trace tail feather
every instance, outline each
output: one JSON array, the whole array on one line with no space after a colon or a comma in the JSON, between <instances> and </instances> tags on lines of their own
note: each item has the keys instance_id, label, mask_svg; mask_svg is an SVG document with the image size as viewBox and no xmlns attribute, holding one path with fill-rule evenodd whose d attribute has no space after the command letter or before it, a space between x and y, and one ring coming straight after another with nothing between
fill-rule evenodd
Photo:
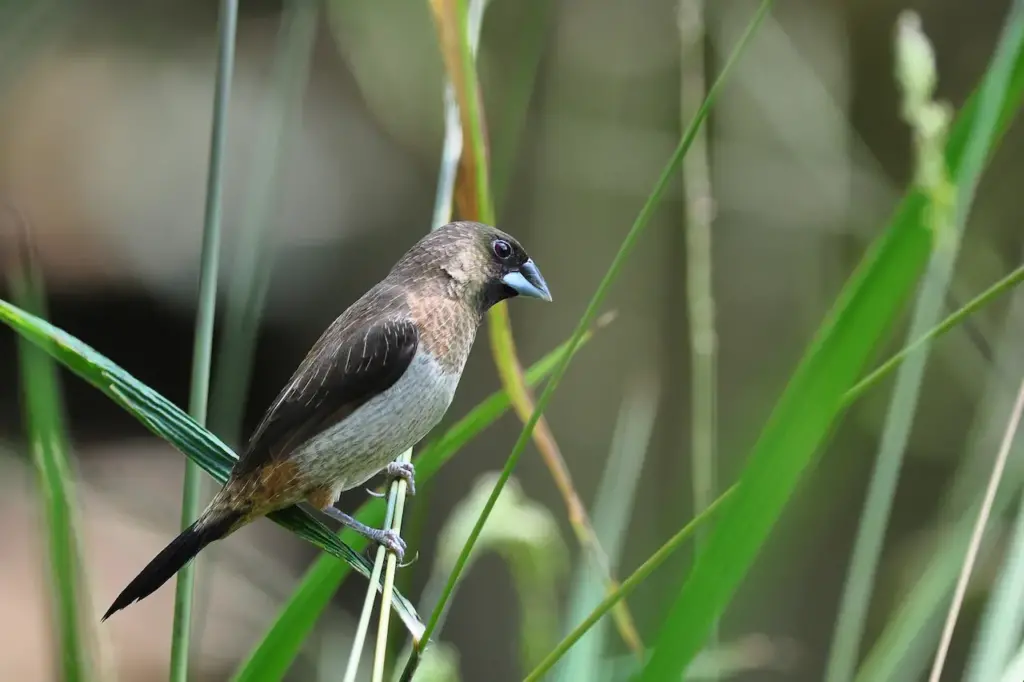
<instances>
[{"instance_id":1,"label":"tail feather","mask_svg":"<svg viewBox=\"0 0 1024 682\"><path fill-rule=\"evenodd\" d=\"M228 535L241 518L241 514L220 514L213 519L205 514L183 531L149 562L118 596L102 618L101 623L118 611L147 597L157 590L209 544Z\"/></svg>"}]
</instances>

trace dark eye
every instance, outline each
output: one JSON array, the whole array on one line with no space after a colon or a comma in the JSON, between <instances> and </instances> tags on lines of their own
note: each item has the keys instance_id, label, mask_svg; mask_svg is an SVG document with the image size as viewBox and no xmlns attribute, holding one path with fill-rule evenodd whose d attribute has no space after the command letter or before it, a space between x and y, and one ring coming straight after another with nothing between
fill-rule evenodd
<instances>
[{"instance_id":1,"label":"dark eye","mask_svg":"<svg viewBox=\"0 0 1024 682\"><path fill-rule=\"evenodd\" d=\"M499 239L494 242L492 246L495 256L501 260L505 260L511 257L513 250L510 244L505 240Z\"/></svg>"}]
</instances>

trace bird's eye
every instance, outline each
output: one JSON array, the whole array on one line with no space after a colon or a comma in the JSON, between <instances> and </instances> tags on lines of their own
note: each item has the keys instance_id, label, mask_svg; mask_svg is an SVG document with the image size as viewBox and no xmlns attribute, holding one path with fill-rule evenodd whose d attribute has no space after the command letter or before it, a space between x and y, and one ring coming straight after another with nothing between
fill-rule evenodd
<instances>
[{"instance_id":1,"label":"bird's eye","mask_svg":"<svg viewBox=\"0 0 1024 682\"><path fill-rule=\"evenodd\" d=\"M503 260L507 259L511 256L513 251L511 245L506 240L500 239L494 242L492 246L494 254L498 259Z\"/></svg>"}]
</instances>

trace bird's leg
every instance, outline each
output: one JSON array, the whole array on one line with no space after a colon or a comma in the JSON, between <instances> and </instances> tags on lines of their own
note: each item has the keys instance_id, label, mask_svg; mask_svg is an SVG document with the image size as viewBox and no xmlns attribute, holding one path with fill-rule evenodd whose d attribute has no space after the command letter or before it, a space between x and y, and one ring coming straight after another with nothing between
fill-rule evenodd
<instances>
[{"instance_id":1,"label":"bird's leg","mask_svg":"<svg viewBox=\"0 0 1024 682\"><path fill-rule=\"evenodd\" d=\"M328 516L372 541L383 546L395 554L399 562L403 560L406 547L406 543L394 529L378 529L367 526L333 506L328 506L322 510Z\"/></svg>"},{"instance_id":2,"label":"bird's leg","mask_svg":"<svg viewBox=\"0 0 1024 682\"><path fill-rule=\"evenodd\" d=\"M391 482L397 479L405 480L408 487L407 495L412 496L416 495L414 478L415 476L415 468L411 462L397 461L392 461L381 472L385 478L384 489L387 489ZM379 493L368 489L367 491L371 496L378 497L384 497L384 493Z\"/></svg>"}]
</instances>

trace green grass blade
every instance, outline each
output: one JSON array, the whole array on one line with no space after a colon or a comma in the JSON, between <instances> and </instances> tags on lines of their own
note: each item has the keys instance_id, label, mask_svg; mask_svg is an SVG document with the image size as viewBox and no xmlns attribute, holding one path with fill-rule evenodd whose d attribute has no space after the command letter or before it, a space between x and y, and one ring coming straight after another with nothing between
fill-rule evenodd
<instances>
[{"instance_id":1,"label":"green grass blade","mask_svg":"<svg viewBox=\"0 0 1024 682\"><path fill-rule=\"evenodd\" d=\"M224 297L224 320L219 334L214 376L211 389L207 427L229 445L236 446L242 442L242 425L251 379L256 342L273 268L272 227L279 222L282 162L287 156L307 85L320 8L319 3L306 0L288 0L284 5L273 52L268 93L264 94L259 129L253 136L252 161L249 165L242 228ZM209 605L209 581L199 580L193 614L194 640L201 646ZM214 560L220 550L216 545L204 551L207 561ZM204 481L203 496L210 494L212 481Z\"/></svg>"},{"instance_id":2,"label":"green grass blade","mask_svg":"<svg viewBox=\"0 0 1024 682\"><path fill-rule=\"evenodd\" d=\"M785 390L742 472L738 492L714 529L706 551L700 555L673 606L643 675L645 680L678 679L701 646L715 618L719 617L753 560L803 472L845 405L844 395L853 385L855 378L901 308L927 258L932 238L924 223L925 198L915 190L904 201L889 228L875 244L845 288L830 315ZM946 158L952 176L959 179L965 145L979 107L975 96L964 109L951 132ZM1023 72L1019 60L999 110L996 137L1002 132L1018 106Z\"/></svg>"},{"instance_id":3,"label":"green grass blade","mask_svg":"<svg viewBox=\"0 0 1024 682\"><path fill-rule=\"evenodd\" d=\"M705 551L699 555L664 624L642 677L646 681L679 679L747 571L803 472L840 412L845 392L853 385L874 348L895 317L914 284L928 250L930 237L924 225L907 224L886 234L844 290L835 309L781 397L741 475L737 491L709 537Z\"/></svg>"},{"instance_id":4,"label":"green grass blade","mask_svg":"<svg viewBox=\"0 0 1024 682\"><path fill-rule=\"evenodd\" d=\"M998 578L989 595L981 623L976 632L975 639L963 678L965 682L986 682L997 679L1000 673L1009 662L1024 633L1024 611L1020 608L1024 600L1024 507L1017 509L1017 514ZM1019 458L1024 451L1018 438L1010 457ZM1006 481L1007 489L1019 489L1019 481ZM1018 347L1019 339L1014 339L1014 352Z\"/></svg>"},{"instance_id":5,"label":"green grass blade","mask_svg":"<svg viewBox=\"0 0 1024 682\"><path fill-rule=\"evenodd\" d=\"M244 218L245 238L240 242L231 279L227 287L223 339L218 348L215 378L210 403L209 427L230 444L240 441L245 399L248 393L255 342L270 281L272 230L276 224L276 207L280 205L281 168L290 148L291 133L301 112L303 96L307 86L319 14L319 3L306 0L289 0L285 4L271 71L270 92L267 96L267 110L255 145L251 174L248 179Z\"/></svg>"},{"instance_id":6,"label":"green grass blade","mask_svg":"<svg viewBox=\"0 0 1024 682\"><path fill-rule=\"evenodd\" d=\"M764 0L747 30L726 62L721 73L709 90L707 96L662 172L652 191L626 236L586 308L569 343L571 351L578 346L587 328L597 316L600 307L611 286L649 223L669 183L678 171L684 156L689 149L719 92L737 60L743 52L760 21L771 7L772 0ZM489 499L454 568L440 600L434 609L428 621L423 641L403 673L402 680L411 679L422 651L441 616L472 551L473 546L505 483L511 474L533 430L567 369L572 356L568 353L559 363L537 401L532 415L526 422Z\"/></svg>"},{"instance_id":7,"label":"green grass blade","mask_svg":"<svg viewBox=\"0 0 1024 682\"><path fill-rule=\"evenodd\" d=\"M1020 607L1024 600L1024 509L1019 509L1010 542L999 577L991 593L981 625L977 632L975 647L970 657L964 678L965 682L987 682L995 679L1008 663L1024 632L1024 611ZM1017 444L1015 453L1019 456L1021 448Z\"/></svg>"},{"instance_id":8,"label":"green grass blade","mask_svg":"<svg viewBox=\"0 0 1024 682\"><path fill-rule=\"evenodd\" d=\"M76 338L7 302L0 299L0 320L44 350L89 383L100 390L159 437L167 441L197 464L221 484L225 482L237 457L222 441L157 392L140 382L110 360ZM343 542L325 525L301 508L294 507L268 515L270 519L355 569L368 579L373 568L368 560ZM414 638L422 633L423 626L413 605L402 595L395 593L394 609Z\"/></svg>"},{"instance_id":9,"label":"green grass blade","mask_svg":"<svg viewBox=\"0 0 1024 682\"><path fill-rule=\"evenodd\" d=\"M928 344L924 344L912 353L899 371L855 547L848 581L844 593L826 677L830 682L846 682L853 678L872 589L905 449L908 442L928 352ZM918 338L938 321L977 184L995 137L1000 107L1010 82L1016 46L1003 44L996 51L1001 58L994 62L981 92L981 103L961 165L956 188L949 187L942 168L938 177L927 180L927 167L942 164L928 161L928 156L941 153L926 147L936 142L926 138L926 131L917 131L923 146L919 150L918 177L923 179L921 190L930 196L931 208L926 213L937 236L936 244L914 312L908 339ZM916 114L919 121L927 120L928 109L936 107L929 102L921 102L919 108L927 110ZM908 109L913 106L914 95L905 84ZM903 33L905 40L914 40L916 35ZM951 189L956 192L955 203L951 202Z\"/></svg>"},{"instance_id":10,"label":"green grass blade","mask_svg":"<svg viewBox=\"0 0 1024 682\"><path fill-rule=\"evenodd\" d=\"M495 225L494 189L490 182L490 155L488 124L484 110L481 84L475 57L479 34L470 30L471 12L481 18L484 5L461 0L433 0L429 3L435 20L441 53L459 112L465 144L460 157L461 172L454 188L456 203L461 217ZM530 432L543 459L556 481L569 511L569 521L586 554L605 572L606 585L611 590L617 583L607 567L607 554L599 545L586 511L573 485L570 473L551 430L541 414ZM502 301L491 307L486 316L493 360L502 384L509 392L517 415L525 423L536 410L535 402L524 385L522 364L518 357L507 302ZM616 608L616 622L624 641L640 656L643 646L627 605L623 603ZM503 485L502 480L495 491L495 499Z\"/></svg>"},{"instance_id":11,"label":"green grass blade","mask_svg":"<svg viewBox=\"0 0 1024 682\"><path fill-rule=\"evenodd\" d=\"M846 405L852 404L880 382L905 361L908 356L918 347L944 335L961 324L973 314L977 312L1024 281L1024 265L1009 273L957 310L952 313L936 326L903 348L858 382L846 395Z\"/></svg>"},{"instance_id":12,"label":"green grass blade","mask_svg":"<svg viewBox=\"0 0 1024 682\"><path fill-rule=\"evenodd\" d=\"M986 682L997 679L1024 635L1024 612L1019 608L1024 599L1024 507L1017 514L997 581L987 597L987 603L975 636L963 679L967 682ZM997 421L1010 411L1014 395L1005 377L1024 376L1024 360L1019 351L1024 331L1024 291L1017 291L1008 305L1001 332L994 347L992 369L987 377L983 395L976 407L969 443L954 480L956 484L950 489L967 488L977 497L982 484L975 481L974 464L990 464L993 446L998 437ZM1019 486L1020 464L1008 468L1006 487ZM945 507L954 509L963 505L951 492L946 495ZM1021 463L1021 442L1014 443L1016 450L1010 454L1011 459Z\"/></svg>"},{"instance_id":13,"label":"green grass blade","mask_svg":"<svg viewBox=\"0 0 1024 682\"><path fill-rule=\"evenodd\" d=\"M83 564L76 520L77 506L72 465L68 458L69 451L63 404L56 367L48 355L25 339L19 339L19 354L24 416L29 445L38 480L39 498L43 504L43 516L48 536L48 563L54 624L59 655L60 677L65 682L80 682L94 677L93 660L90 651L89 628L83 614L89 603L82 577ZM45 315L45 297L41 280L26 253L22 263L14 263L8 279L13 296L26 307Z\"/></svg>"},{"instance_id":14,"label":"green grass blade","mask_svg":"<svg viewBox=\"0 0 1024 682\"><path fill-rule=\"evenodd\" d=\"M238 14L238 0L222 0L220 5L218 58L213 109L213 116L205 202L197 319L194 338L189 404L189 414L201 425L205 424L208 402L221 237L221 204L223 180L224 152L227 135L227 116L234 65L235 37ZM184 565L177 575L171 638L170 682L186 682L188 669L196 561ZM189 460L185 467L182 496L181 527L186 528L194 522L200 512L201 482L200 466Z\"/></svg>"},{"instance_id":15,"label":"green grass blade","mask_svg":"<svg viewBox=\"0 0 1024 682\"><path fill-rule=\"evenodd\" d=\"M714 515L719 514L726 503L735 492L735 488L729 488L706 509L696 516L663 545L627 578L623 581L618 589L606 596L582 622L539 663L537 667L524 678L524 682L537 682L597 623L620 601L626 597L640 584L645 580L688 539Z\"/></svg>"},{"instance_id":16,"label":"green grass blade","mask_svg":"<svg viewBox=\"0 0 1024 682\"><path fill-rule=\"evenodd\" d=\"M654 376L635 381L626 392L612 438L612 445L595 498L593 516L595 530L614 570L621 552L642 469L653 432L658 404L658 385ZM598 626L574 646L564 663L558 670L555 679L565 682L596 679L603 664L605 629ZM592 563L584 561L579 563L572 581L573 586L567 610L567 624L574 624L583 621L605 594L604 584Z\"/></svg>"},{"instance_id":17,"label":"green grass blade","mask_svg":"<svg viewBox=\"0 0 1024 682\"><path fill-rule=\"evenodd\" d=\"M1003 416L1010 410L1015 397L1015 388L1005 381L1006 376L1020 376L1024 369L1024 362L1019 353L1019 331L1024 323L1024 292L1016 291L994 348L993 370L987 381L984 398L976 408L965 453L947 493L943 496L942 509L938 514L940 539L924 566L911 569L921 576L888 619L883 631L872 646L858 672L857 682L882 682L916 678L922 674L939 633L940 611L948 601L954 583L959 562L967 546L971 523L977 513L985 483L972 476L976 461L991 463L991 454L1004 428ZM1004 492L995 499L999 513L1004 513L1017 497L1024 478L1024 467L1010 468L1003 486ZM951 494L962 489L962 495Z\"/></svg>"},{"instance_id":18,"label":"green grass blade","mask_svg":"<svg viewBox=\"0 0 1024 682\"><path fill-rule=\"evenodd\" d=\"M889 621L857 671L855 682L900 682L918 677L920 670L924 668L938 638L941 626L941 614L945 610L967 546L975 517L980 507L980 501L966 510L963 516L952 529L944 532L935 554L894 616ZM999 493L993 511L997 513L1007 508L1015 495ZM1019 477L1013 486L1007 485L1007 489L1020 487Z\"/></svg>"},{"instance_id":19,"label":"green grass blade","mask_svg":"<svg viewBox=\"0 0 1024 682\"><path fill-rule=\"evenodd\" d=\"M250 682L279 680L288 670L330 599L349 572L349 566L322 556L309 569L269 630L232 678L233 682ZM429 443L415 459L417 485L424 485L468 442L496 421L510 409L510 399L502 389L479 404L438 439ZM533 365L526 373L527 383L533 388L550 374L570 346L567 341ZM386 502L382 499L371 499L366 501L354 516L364 524L379 528L385 519ZM356 549L366 546L366 539L346 529L340 537ZM596 329L610 321L612 316L606 316L597 322ZM590 331L583 340L588 341L592 335Z\"/></svg>"},{"instance_id":20,"label":"green grass blade","mask_svg":"<svg viewBox=\"0 0 1024 682\"><path fill-rule=\"evenodd\" d=\"M848 682L854 676L868 609L905 452L910 436L931 344L926 341L913 349L898 370L894 389L887 413L842 596L825 677L828 682ZM950 186L943 158L949 115L947 108L932 101L935 76L934 59L922 59L910 64L911 45L919 45L918 56L931 55L931 47L919 29L916 15L901 15L896 46L898 83L903 91L903 116L914 132L918 189L928 197L930 208L926 213L938 247L933 252L912 315L907 340L918 338L939 321L960 244L963 224L955 221L954 188ZM943 123L927 126L922 122L930 118Z\"/></svg>"}]
</instances>

